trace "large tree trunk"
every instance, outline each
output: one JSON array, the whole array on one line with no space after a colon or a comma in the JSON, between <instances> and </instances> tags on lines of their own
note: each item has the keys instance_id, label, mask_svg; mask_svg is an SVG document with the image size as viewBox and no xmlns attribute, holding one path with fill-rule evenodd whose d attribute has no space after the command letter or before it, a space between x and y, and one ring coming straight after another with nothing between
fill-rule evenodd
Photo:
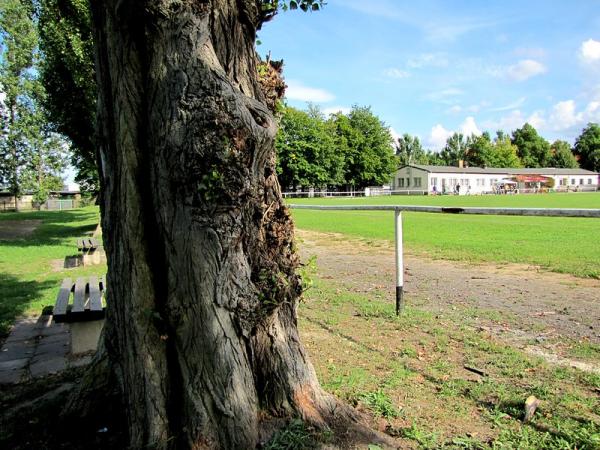
<instances>
[{"instance_id":1,"label":"large tree trunk","mask_svg":"<svg viewBox=\"0 0 600 450\"><path fill-rule=\"evenodd\" d=\"M266 413L286 417L298 415L317 425L332 420L337 403L320 389L313 369L299 341L295 312L302 286L295 272L298 262L293 249L293 228L289 214L282 201L274 167L275 121L265 105L256 78L255 32L261 21L261 0L165 0L155 1L109 0L93 2L99 91L98 129L103 189L102 200L102 223L108 258L106 348L120 380L127 407L132 448L253 448L257 443L260 417Z\"/></svg>"}]
</instances>

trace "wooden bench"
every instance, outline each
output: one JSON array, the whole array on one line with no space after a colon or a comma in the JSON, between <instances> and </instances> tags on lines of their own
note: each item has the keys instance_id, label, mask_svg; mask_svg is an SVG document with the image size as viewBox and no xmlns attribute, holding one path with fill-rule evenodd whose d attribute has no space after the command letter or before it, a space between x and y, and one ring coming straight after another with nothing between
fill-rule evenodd
<instances>
[{"instance_id":1,"label":"wooden bench","mask_svg":"<svg viewBox=\"0 0 600 450\"><path fill-rule=\"evenodd\" d=\"M105 301L104 294L106 286L103 277L91 276L87 278L77 278L75 282L68 278L64 279L58 294L53 310L53 318L56 323L68 323L71 331L71 353L77 354L95 350L97 345L104 321L105 309Z\"/></svg>"},{"instance_id":2,"label":"wooden bench","mask_svg":"<svg viewBox=\"0 0 600 450\"><path fill-rule=\"evenodd\" d=\"M93 238L82 238L77 240L77 244L78 250L84 252L88 252L96 250L99 246L97 239Z\"/></svg>"},{"instance_id":3,"label":"wooden bench","mask_svg":"<svg viewBox=\"0 0 600 450\"><path fill-rule=\"evenodd\" d=\"M85 237L77 240L77 246L78 250L82 253L81 257L81 261L84 266L87 265L100 264L103 260L104 252L101 245L96 238L89 238Z\"/></svg>"}]
</instances>

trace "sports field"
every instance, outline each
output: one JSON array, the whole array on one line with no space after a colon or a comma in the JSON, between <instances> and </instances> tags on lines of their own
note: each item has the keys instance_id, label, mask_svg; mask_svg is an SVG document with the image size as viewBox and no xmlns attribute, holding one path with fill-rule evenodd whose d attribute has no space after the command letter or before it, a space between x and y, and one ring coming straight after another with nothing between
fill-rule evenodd
<instances>
[{"instance_id":1,"label":"sports field","mask_svg":"<svg viewBox=\"0 0 600 450\"><path fill-rule=\"evenodd\" d=\"M600 278L600 219L582 218L453 215L420 213L404 213L404 241L406 250L436 258L477 262L518 263L535 265L552 271L568 273L578 276ZM345 205L422 205L480 207L585 208L600 208L600 193L478 196L393 196L362 198L337 198L289 199L288 204ZM339 233L368 240L393 240L394 235L392 212L364 211L326 211L294 210L293 215L297 228L317 231Z\"/></svg>"}]
</instances>

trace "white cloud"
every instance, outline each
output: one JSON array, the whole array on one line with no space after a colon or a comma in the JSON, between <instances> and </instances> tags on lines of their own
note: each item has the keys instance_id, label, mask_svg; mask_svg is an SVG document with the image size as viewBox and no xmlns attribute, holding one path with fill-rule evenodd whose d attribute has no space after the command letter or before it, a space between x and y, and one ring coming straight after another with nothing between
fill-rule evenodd
<instances>
[{"instance_id":1,"label":"white cloud","mask_svg":"<svg viewBox=\"0 0 600 450\"><path fill-rule=\"evenodd\" d=\"M400 79L410 77L410 73L407 71L401 69L395 68L389 68L383 71L384 75L389 78Z\"/></svg>"},{"instance_id":2,"label":"white cloud","mask_svg":"<svg viewBox=\"0 0 600 450\"><path fill-rule=\"evenodd\" d=\"M474 105L470 105L465 108L467 112L476 113L480 111L482 106L484 105L480 104L472 104Z\"/></svg>"},{"instance_id":3,"label":"white cloud","mask_svg":"<svg viewBox=\"0 0 600 450\"><path fill-rule=\"evenodd\" d=\"M490 120L483 123L484 129L495 130L503 130L509 132L513 130L521 127L527 120L526 118L520 110L514 110L497 120Z\"/></svg>"},{"instance_id":4,"label":"white cloud","mask_svg":"<svg viewBox=\"0 0 600 450\"><path fill-rule=\"evenodd\" d=\"M519 61L517 64L508 67L506 71L506 75L511 79L519 82L524 81L535 76L543 74L547 71L546 67L541 63L537 61L529 59Z\"/></svg>"},{"instance_id":5,"label":"white cloud","mask_svg":"<svg viewBox=\"0 0 600 450\"><path fill-rule=\"evenodd\" d=\"M600 61L600 42L593 39L588 39L590 40L585 41L581 44L580 51L580 56L584 62L589 63L594 63Z\"/></svg>"},{"instance_id":6,"label":"white cloud","mask_svg":"<svg viewBox=\"0 0 600 450\"><path fill-rule=\"evenodd\" d=\"M428 40L440 42L451 41L476 30L489 28L501 22L501 20L491 20L487 18L458 16L442 13L438 7L433 15L431 10L421 5L416 9L406 2L400 2L396 0L330 0L330 2L340 7L349 8L369 16L373 16L400 23L406 26L420 30Z\"/></svg>"},{"instance_id":7,"label":"white cloud","mask_svg":"<svg viewBox=\"0 0 600 450\"><path fill-rule=\"evenodd\" d=\"M538 58L538 59L546 57L546 50L542 48L538 47L517 47L513 52L516 56L526 58Z\"/></svg>"},{"instance_id":8,"label":"white cloud","mask_svg":"<svg viewBox=\"0 0 600 450\"><path fill-rule=\"evenodd\" d=\"M398 141L398 139L402 136L392 127L390 127L389 130L391 137L392 135L393 143L393 147Z\"/></svg>"},{"instance_id":9,"label":"white cloud","mask_svg":"<svg viewBox=\"0 0 600 450\"><path fill-rule=\"evenodd\" d=\"M565 100L567 101L562 101L555 104L550 115L549 121L550 125L556 131L568 129L580 123L584 120L583 113L576 113L576 103L572 100Z\"/></svg>"},{"instance_id":10,"label":"white cloud","mask_svg":"<svg viewBox=\"0 0 600 450\"><path fill-rule=\"evenodd\" d=\"M526 97L522 97L517 100L507 105L494 108L492 108L488 111L497 112L499 112L513 110L518 108L523 105L523 103L526 101Z\"/></svg>"},{"instance_id":11,"label":"white cloud","mask_svg":"<svg viewBox=\"0 0 600 450\"><path fill-rule=\"evenodd\" d=\"M331 106L333 107L328 107L323 109L322 112L327 116L331 114L334 114L339 113L346 114L350 113L351 109L350 107L338 106Z\"/></svg>"},{"instance_id":12,"label":"white cloud","mask_svg":"<svg viewBox=\"0 0 600 450\"><path fill-rule=\"evenodd\" d=\"M447 139L455 133L455 131L446 129L442 124L438 124L431 128L431 131L426 141L427 147L435 151L439 151L445 146ZM456 130L465 136L478 135L483 134L477 125L474 117L468 115Z\"/></svg>"},{"instance_id":13,"label":"white cloud","mask_svg":"<svg viewBox=\"0 0 600 450\"><path fill-rule=\"evenodd\" d=\"M531 114L527 120L527 122L535 128L538 129L544 129L546 126L546 120L545 120L543 111L536 111L532 114Z\"/></svg>"},{"instance_id":14,"label":"white cloud","mask_svg":"<svg viewBox=\"0 0 600 450\"><path fill-rule=\"evenodd\" d=\"M412 58L407 61L407 67L415 69L426 67L447 67L449 64L448 59L446 55L442 53L424 53Z\"/></svg>"},{"instance_id":15,"label":"white cloud","mask_svg":"<svg viewBox=\"0 0 600 450\"><path fill-rule=\"evenodd\" d=\"M595 122L599 122L600 120L600 101L591 101L586 108L585 113L584 113L587 120L588 121Z\"/></svg>"},{"instance_id":16,"label":"white cloud","mask_svg":"<svg viewBox=\"0 0 600 450\"><path fill-rule=\"evenodd\" d=\"M447 109L446 113L454 114L458 114L462 112L473 113L478 113L483 107L487 106L487 102L481 102L478 104L473 104L465 106L460 105L456 104Z\"/></svg>"},{"instance_id":17,"label":"white cloud","mask_svg":"<svg viewBox=\"0 0 600 450\"><path fill-rule=\"evenodd\" d=\"M463 111L463 107L459 105L453 105L453 106L447 109L446 112L449 113L453 114L457 114Z\"/></svg>"},{"instance_id":18,"label":"white cloud","mask_svg":"<svg viewBox=\"0 0 600 450\"><path fill-rule=\"evenodd\" d=\"M562 135L567 136L573 135L588 122L600 121L600 101L592 101L588 103L585 109L578 111L577 106L574 100L569 99L557 103L552 107L551 111L547 113L542 110L537 110L527 116L521 111L516 109L497 120L491 120L483 123L484 128L494 130L502 129L508 132L521 127L526 123L530 124L539 131L554 132L558 132Z\"/></svg>"},{"instance_id":19,"label":"white cloud","mask_svg":"<svg viewBox=\"0 0 600 450\"><path fill-rule=\"evenodd\" d=\"M453 133L453 132L444 128L441 124L437 124L432 128L427 140L427 146L433 150L438 151L442 149L445 145L447 140Z\"/></svg>"},{"instance_id":20,"label":"white cloud","mask_svg":"<svg viewBox=\"0 0 600 450\"><path fill-rule=\"evenodd\" d=\"M474 117L470 116L465 119L465 121L461 124L460 129L461 133L466 136L470 136L473 134L477 135L481 135L482 134L477 125L475 121Z\"/></svg>"},{"instance_id":21,"label":"white cloud","mask_svg":"<svg viewBox=\"0 0 600 450\"><path fill-rule=\"evenodd\" d=\"M308 102L323 103L329 102L335 99L335 96L326 90L304 86L302 83L294 80L288 80L287 83L288 86L286 90L286 98L290 100L295 100Z\"/></svg>"},{"instance_id":22,"label":"white cloud","mask_svg":"<svg viewBox=\"0 0 600 450\"><path fill-rule=\"evenodd\" d=\"M459 96L463 94L462 90L455 88L449 88L443 90L431 92L423 97L427 100L435 102L441 102L443 103L448 102L448 98Z\"/></svg>"},{"instance_id":23,"label":"white cloud","mask_svg":"<svg viewBox=\"0 0 600 450\"><path fill-rule=\"evenodd\" d=\"M476 17L455 19L450 17L441 17L433 21L425 23L423 27L426 34L427 39L434 41L443 42L453 41L462 36L477 30L490 28L496 25L498 22Z\"/></svg>"}]
</instances>

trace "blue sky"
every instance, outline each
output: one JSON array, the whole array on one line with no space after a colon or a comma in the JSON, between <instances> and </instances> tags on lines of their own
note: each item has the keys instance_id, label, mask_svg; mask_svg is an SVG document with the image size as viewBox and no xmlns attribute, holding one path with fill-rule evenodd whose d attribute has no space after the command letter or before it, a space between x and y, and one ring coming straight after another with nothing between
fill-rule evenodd
<instances>
[{"instance_id":1,"label":"blue sky","mask_svg":"<svg viewBox=\"0 0 600 450\"><path fill-rule=\"evenodd\" d=\"M472 132L503 130L510 131L529 121L547 140L564 139L572 143L588 121L600 122L600 2L579 0L563 1L534 0L474 1L329 0L322 11L306 14L295 11L280 14L259 32L261 56L270 51L274 59L285 59L284 74L288 85L287 100L290 105L303 108L308 101L317 104L326 112L346 111L354 104L367 105L398 134L407 132L420 137L426 147L438 150L453 131Z\"/></svg>"}]
</instances>

